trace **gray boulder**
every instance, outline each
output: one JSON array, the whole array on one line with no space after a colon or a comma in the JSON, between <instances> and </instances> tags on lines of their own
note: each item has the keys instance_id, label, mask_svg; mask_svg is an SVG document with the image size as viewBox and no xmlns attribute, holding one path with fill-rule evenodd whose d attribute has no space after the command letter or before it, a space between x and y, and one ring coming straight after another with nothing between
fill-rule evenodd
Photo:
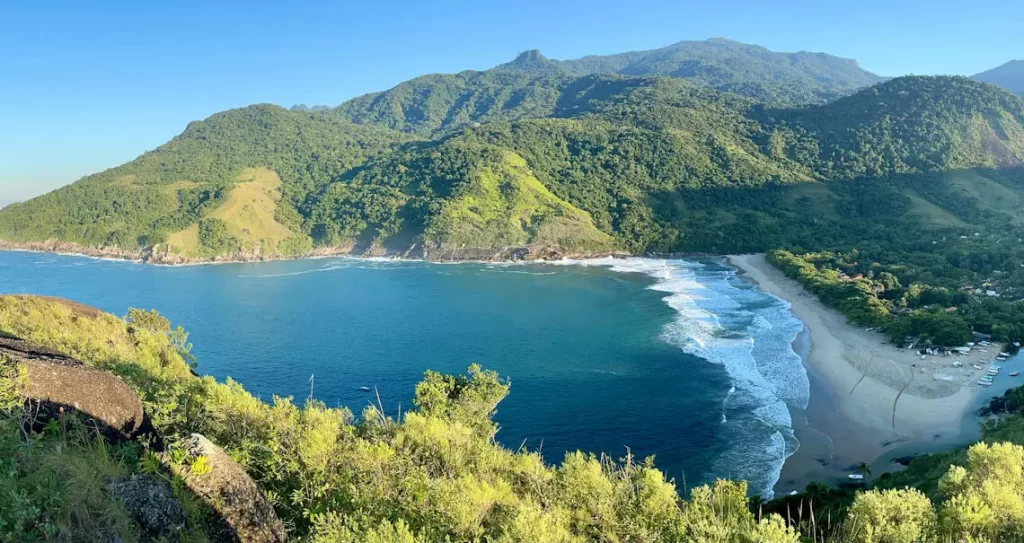
<instances>
[{"instance_id":1,"label":"gray boulder","mask_svg":"<svg viewBox=\"0 0 1024 543\"><path fill-rule=\"evenodd\" d=\"M107 371L91 367L58 351L38 346L16 338L0 337L0 356L9 362L23 365L27 374L27 381L21 393L34 417L33 423L41 424L51 419L60 417L63 412L73 410L80 413L109 439L132 439L147 431L149 427L141 401L129 385L119 377Z\"/></svg>"},{"instance_id":2,"label":"gray boulder","mask_svg":"<svg viewBox=\"0 0 1024 543\"><path fill-rule=\"evenodd\" d=\"M165 482L155 477L143 475L133 475L129 480L111 482L106 487L108 494L120 500L128 511L149 535L155 538L168 538L182 531L186 523L186 512Z\"/></svg>"},{"instance_id":3,"label":"gray boulder","mask_svg":"<svg viewBox=\"0 0 1024 543\"><path fill-rule=\"evenodd\" d=\"M195 459L201 456L206 457L209 472L200 474L192 473L188 465L170 465L170 469L184 480L186 486L217 514L218 520L207 533L217 541L237 541L243 543L277 543L286 541L287 535L283 525L272 506L246 471L216 445L200 434L192 434L183 442L189 459Z\"/></svg>"}]
</instances>

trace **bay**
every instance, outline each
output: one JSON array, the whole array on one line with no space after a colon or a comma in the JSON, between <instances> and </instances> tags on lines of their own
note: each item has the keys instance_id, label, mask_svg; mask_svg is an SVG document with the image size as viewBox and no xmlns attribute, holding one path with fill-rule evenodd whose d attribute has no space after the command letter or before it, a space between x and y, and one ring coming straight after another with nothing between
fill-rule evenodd
<instances>
[{"instance_id":1,"label":"bay","mask_svg":"<svg viewBox=\"0 0 1024 543\"><path fill-rule=\"evenodd\" d=\"M791 344L802 327L783 302L759 292L717 261L634 259L519 265L474 263L452 264L339 258L261 263L170 267L28 252L0 252L0 293L30 293L70 298L123 316L129 307L154 308L190 332L200 373L233 378L268 401L274 394L305 400L313 383L313 397L333 406L348 406L356 415L377 396L360 388L375 389L389 414L410 408L414 387L427 369L456 374L476 362L511 379L511 394L498 408L499 440L508 447L540 450L549 462L559 462L566 451L581 450L621 458L629 452L640 458L655 454L656 464L683 488L725 477L749 479L751 492L770 495L784 460L799 446L792 434L791 412L807 407L807 375Z\"/></svg>"}]
</instances>

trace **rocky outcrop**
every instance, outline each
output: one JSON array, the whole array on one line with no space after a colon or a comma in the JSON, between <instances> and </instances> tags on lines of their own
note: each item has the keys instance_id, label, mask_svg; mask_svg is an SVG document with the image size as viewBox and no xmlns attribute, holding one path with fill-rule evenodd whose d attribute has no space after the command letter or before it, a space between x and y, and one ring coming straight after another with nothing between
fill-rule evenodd
<instances>
[{"instance_id":1,"label":"rocky outcrop","mask_svg":"<svg viewBox=\"0 0 1024 543\"><path fill-rule=\"evenodd\" d=\"M42 347L16 338L0 337L0 353L7 362L21 364L26 372L26 381L20 392L29 408L25 411L33 416L27 423L38 427L70 410L78 411L88 424L93 424L108 440L132 439L148 431L149 427L141 401L132 389L119 377L107 371L90 367L59 351Z\"/></svg>"},{"instance_id":2,"label":"rocky outcrop","mask_svg":"<svg viewBox=\"0 0 1024 543\"><path fill-rule=\"evenodd\" d=\"M170 469L184 480L187 487L217 514L218 518L207 533L218 541L236 541L242 543L274 543L286 541L287 537L284 527L272 506L245 470L216 445L200 434L193 434L183 441L188 458L193 460L204 456L209 470L204 473L193 473L189 465L180 465L169 463Z\"/></svg>"},{"instance_id":3,"label":"rocky outcrop","mask_svg":"<svg viewBox=\"0 0 1024 543\"><path fill-rule=\"evenodd\" d=\"M151 538L156 539L164 538L171 539L183 530L186 524L186 512L165 482L153 476L141 475L134 475L128 480L111 482L106 487L108 494L118 499Z\"/></svg>"},{"instance_id":4,"label":"rocky outcrop","mask_svg":"<svg viewBox=\"0 0 1024 543\"><path fill-rule=\"evenodd\" d=\"M415 257L430 261L441 262L480 261L509 262L522 261L576 259L598 258L608 256L628 256L628 254L620 251L592 252L578 252L545 245L532 245L528 246L513 246L486 248L460 247L438 247L434 248L419 246L401 255L407 257Z\"/></svg>"},{"instance_id":5,"label":"rocky outcrop","mask_svg":"<svg viewBox=\"0 0 1024 543\"><path fill-rule=\"evenodd\" d=\"M203 263L254 262L338 256L399 258L419 259L437 262L488 261L496 262L598 258L608 256L629 256L627 252L617 251L587 252L542 245L492 247L488 248L470 247L426 247L419 243L402 250L377 246L357 247L350 245L317 248L299 255L266 254L255 250L220 255L213 257L196 258L150 248L142 250L124 250L114 247L87 247L72 243L54 241L15 243L0 240L0 249L8 249L66 254L75 254L101 258L133 260L156 265L181 265Z\"/></svg>"}]
</instances>

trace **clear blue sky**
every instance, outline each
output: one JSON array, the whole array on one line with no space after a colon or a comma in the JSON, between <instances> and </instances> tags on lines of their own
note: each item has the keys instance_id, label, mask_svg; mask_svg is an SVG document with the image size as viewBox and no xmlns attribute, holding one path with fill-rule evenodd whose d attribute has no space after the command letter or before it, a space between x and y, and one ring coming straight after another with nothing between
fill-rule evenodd
<instances>
[{"instance_id":1,"label":"clear blue sky","mask_svg":"<svg viewBox=\"0 0 1024 543\"><path fill-rule=\"evenodd\" d=\"M516 2L390 1L176 1L161 2L114 0L91 2L33 0L0 3L0 201L27 198L130 159L181 132L187 123L221 110L264 101L289 106L297 103L334 105L359 94L384 89L421 74L486 68L513 58L518 51L535 48L555 59L660 47L677 41L724 37L781 51L819 51L859 60L864 68L883 75L948 73L969 75L1024 56L1024 1L895 0L859 2L731 0L684 1L604 0L569 2L522 0Z\"/></svg>"}]
</instances>

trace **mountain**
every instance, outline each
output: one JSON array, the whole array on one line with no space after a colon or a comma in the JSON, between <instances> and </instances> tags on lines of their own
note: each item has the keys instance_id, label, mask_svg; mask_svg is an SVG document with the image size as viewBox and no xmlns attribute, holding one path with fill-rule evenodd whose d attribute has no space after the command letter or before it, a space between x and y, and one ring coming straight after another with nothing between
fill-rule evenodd
<instances>
[{"instance_id":1,"label":"mountain","mask_svg":"<svg viewBox=\"0 0 1024 543\"><path fill-rule=\"evenodd\" d=\"M761 100L786 103L820 103L880 82L886 79L861 69L856 61L819 53L804 52L792 53L771 52L763 47L717 38L704 41L684 41L659 49L602 56L589 56L572 60L549 60L536 50L523 52L511 62L497 66L493 70L538 75L586 75L600 73L612 73L631 76L661 75L682 78L719 90L733 92Z\"/></svg>"},{"instance_id":2,"label":"mountain","mask_svg":"<svg viewBox=\"0 0 1024 543\"><path fill-rule=\"evenodd\" d=\"M1000 66L973 76L976 80L997 85L1019 95L1024 95L1024 60L1013 60Z\"/></svg>"},{"instance_id":3,"label":"mountain","mask_svg":"<svg viewBox=\"0 0 1024 543\"><path fill-rule=\"evenodd\" d=\"M421 77L381 93L360 97L327 111L291 111L265 104L230 110L190 124L180 136L133 161L0 212L0 239L17 244L68 243L166 262L223 258L245 259L343 252L446 258L499 258L597 254L609 251L753 251L781 245L825 247L886 227L906 233L923 229L1016 221L1010 205L1023 186L1009 173L1024 165L1024 100L995 87L959 77L905 77L891 80L827 104L803 107L774 106L672 77L601 74L581 76L528 74L497 70ZM961 196L966 180L1002 197ZM971 171L974 177L942 174Z\"/></svg>"}]
</instances>

